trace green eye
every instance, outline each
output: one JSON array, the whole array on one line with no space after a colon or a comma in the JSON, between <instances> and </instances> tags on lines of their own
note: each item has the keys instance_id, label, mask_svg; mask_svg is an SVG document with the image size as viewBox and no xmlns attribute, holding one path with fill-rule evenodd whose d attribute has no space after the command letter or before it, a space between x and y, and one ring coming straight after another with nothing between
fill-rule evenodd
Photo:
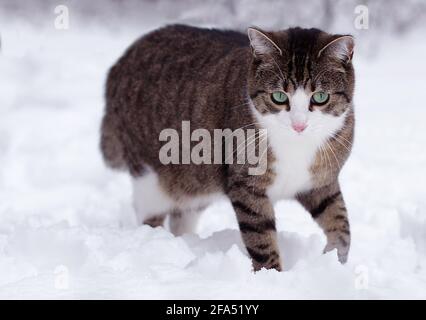
<instances>
[{"instance_id":1,"label":"green eye","mask_svg":"<svg viewBox=\"0 0 426 320\"><path fill-rule=\"evenodd\" d=\"M283 104L287 103L288 99L287 95L284 92L280 91L276 91L271 94L271 98L274 103L279 105L283 105Z\"/></svg>"},{"instance_id":2,"label":"green eye","mask_svg":"<svg viewBox=\"0 0 426 320\"><path fill-rule=\"evenodd\" d=\"M312 103L319 105L322 105L328 102L329 98L329 94L328 94L324 92L320 91L321 92L317 92L312 95Z\"/></svg>"}]
</instances>

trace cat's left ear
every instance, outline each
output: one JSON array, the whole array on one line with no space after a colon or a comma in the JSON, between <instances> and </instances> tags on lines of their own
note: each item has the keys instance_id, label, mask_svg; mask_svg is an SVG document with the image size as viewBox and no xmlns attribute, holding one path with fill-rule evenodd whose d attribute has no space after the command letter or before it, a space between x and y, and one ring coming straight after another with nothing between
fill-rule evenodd
<instances>
[{"instance_id":1,"label":"cat's left ear","mask_svg":"<svg viewBox=\"0 0 426 320\"><path fill-rule=\"evenodd\" d=\"M331 57L335 58L344 62L349 62L352 60L354 49L354 37L350 35L346 35L342 36L339 36L329 42L320 50L318 54L318 58L323 55L327 55Z\"/></svg>"}]
</instances>

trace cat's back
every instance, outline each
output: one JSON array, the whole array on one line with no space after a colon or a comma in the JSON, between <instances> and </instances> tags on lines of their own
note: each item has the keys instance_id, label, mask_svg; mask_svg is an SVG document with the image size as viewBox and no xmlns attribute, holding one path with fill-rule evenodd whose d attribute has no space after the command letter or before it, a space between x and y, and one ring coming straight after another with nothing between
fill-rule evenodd
<instances>
[{"instance_id":1,"label":"cat's back","mask_svg":"<svg viewBox=\"0 0 426 320\"><path fill-rule=\"evenodd\" d=\"M241 92L232 88L242 87L247 66L245 62L250 56L249 42L246 35L236 31L200 28L182 25L171 25L148 33L134 42L111 68L107 76L106 89L106 110L102 126L102 150L108 163L115 167L123 167L123 156L133 161L136 168L142 160L152 166L158 165L158 154L161 144L158 138L163 129L168 128L181 132L182 121L190 121L192 130L198 128L221 128L227 104L238 104L232 100Z\"/></svg>"},{"instance_id":2,"label":"cat's back","mask_svg":"<svg viewBox=\"0 0 426 320\"><path fill-rule=\"evenodd\" d=\"M123 106L139 108L147 105L151 108L159 100L173 101L176 111L187 111L176 105L182 102L185 106L185 99L193 98L196 100L203 99L206 94L216 95L215 88L210 84L215 83L219 86L225 80L227 72L232 69L235 73L243 73L245 64L240 62L246 60L250 54L248 37L242 33L230 30L208 29L182 25L171 25L153 31L143 36L134 42L111 68L107 77L106 90L107 110L110 104L119 104Z\"/></svg>"},{"instance_id":3,"label":"cat's back","mask_svg":"<svg viewBox=\"0 0 426 320\"><path fill-rule=\"evenodd\" d=\"M165 56L173 53L174 57L185 55L193 56L199 54L207 55L212 54L225 54L233 49L241 47L249 47L249 42L246 35L237 31L201 28L184 25L170 25L151 32L142 37L135 42L135 47L147 51L152 51L161 56Z\"/></svg>"},{"instance_id":4,"label":"cat's back","mask_svg":"<svg viewBox=\"0 0 426 320\"><path fill-rule=\"evenodd\" d=\"M153 31L143 36L137 40L129 47L125 53L111 69L108 79L110 81L116 79L120 76L120 71L127 70L127 75L141 71L145 71L141 74L148 74L152 77L164 75L160 71L164 70L164 67L173 66L190 69L194 73L214 65L213 61L226 57L232 50L240 48L249 48L249 43L247 37L242 33L230 30L208 29L182 25L171 25Z\"/></svg>"},{"instance_id":5,"label":"cat's back","mask_svg":"<svg viewBox=\"0 0 426 320\"><path fill-rule=\"evenodd\" d=\"M167 40L172 39L179 40L174 42L178 45L180 41L192 42L201 44L200 41L207 41L206 43L213 45L221 43L229 47L248 46L249 42L245 34L237 31L232 30L209 28L205 28L195 27L187 25L176 24L163 27L155 30L142 37L141 40L146 40L163 39Z\"/></svg>"}]
</instances>

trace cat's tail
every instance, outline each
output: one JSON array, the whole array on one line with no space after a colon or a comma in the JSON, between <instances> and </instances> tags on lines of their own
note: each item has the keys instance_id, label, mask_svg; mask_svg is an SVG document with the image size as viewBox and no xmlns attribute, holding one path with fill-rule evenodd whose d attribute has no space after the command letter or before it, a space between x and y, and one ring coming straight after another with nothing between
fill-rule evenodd
<instances>
[{"instance_id":1,"label":"cat's tail","mask_svg":"<svg viewBox=\"0 0 426 320\"><path fill-rule=\"evenodd\" d=\"M123 146L119 138L118 123L116 124L117 118L112 115L110 111L112 111L107 109L102 121L101 128L100 148L105 162L109 167L116 169L126 169L126 163L124 157L124 153Z\"/></svg>"}]
</instances>

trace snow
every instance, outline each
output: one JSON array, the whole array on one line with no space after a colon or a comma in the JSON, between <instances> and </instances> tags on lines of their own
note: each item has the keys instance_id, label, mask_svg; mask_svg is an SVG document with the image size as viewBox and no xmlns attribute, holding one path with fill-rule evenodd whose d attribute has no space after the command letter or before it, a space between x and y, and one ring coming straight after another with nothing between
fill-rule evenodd
<instances>
[{"instance_id":1,"label":"snow","mask_svg":"<svg viewBox=\"0 0 426 320\"><path fill-rule=\"evenodd\" d=\"M386 41L386 46L373 58L355 54L355 65L357 73L356 100L357 123L354 150L341 175L341 182L350 216L353 237L349 260L346 265L339 265L335 251L323 255L324 236L305 211L294 202L281 202L276 207L280 246L286 271L263 270L255 274L241 241L235 218L229 203L220 202L207 209L201 220L197 234L175 237L165 229L137 225L131 204L131 182L125 174L108 170L103 164L98 148L99 124L103 109L103 89L106 70L136 37L158 25L142 22L139 28L103 29L93 24L86 25L72 24L70 30L55 30L52 24L38 26L10 20L2 26L2 48L0 62L0 298L83 298L243 299L264 299L327 298L350 299L374 298L387 299L426 298L426 173L424 83L426 46L422 38L414 36Z\"/></svg>"}]
</instances>

